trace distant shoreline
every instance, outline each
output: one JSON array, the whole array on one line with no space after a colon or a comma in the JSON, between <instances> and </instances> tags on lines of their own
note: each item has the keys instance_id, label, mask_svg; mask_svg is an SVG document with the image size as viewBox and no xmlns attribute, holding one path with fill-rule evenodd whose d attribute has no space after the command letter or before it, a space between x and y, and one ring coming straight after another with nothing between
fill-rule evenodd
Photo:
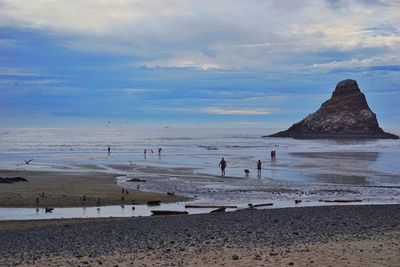
<instances>
[{"instance_id":1,"label":"distant shoreline","mask_svg":"<svg viewBox=\"0 0 400 267\"><path fill-rule=\"evenodd\" d=\"M352 140L356 141L359 140L366 141L370 140L391 139L396 140L400 137L394 134L388 133L380 135L343 135L337 134L339 135L333 134L304 134L286 133L286 131L282 131L274 134L262 136L261 138L289 138L303 140L325 140L323 139L330 140Z\"/></svg>"}]
</instances>

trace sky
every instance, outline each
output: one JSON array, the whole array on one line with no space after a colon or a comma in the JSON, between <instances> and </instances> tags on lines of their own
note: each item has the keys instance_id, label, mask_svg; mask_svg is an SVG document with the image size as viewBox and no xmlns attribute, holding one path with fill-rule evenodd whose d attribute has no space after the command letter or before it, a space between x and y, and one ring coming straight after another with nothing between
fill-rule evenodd
<instances>
[{"instance_id":1,"label":"sky","mask_svg":"<svg viewBox=\"0 0 400 267\"><path fill-rule=\"evenodd\" d=\"M29 127L92 126L110 123L117 125L166 125L252 127L283 129L318 109L323 102L329 98L337 82L350 78L356 80L384 129L400 133L400 1L342 0L299 1L291 0L252 1L224 0L207 1L175 0L108 0L0 0L0 127Z\"/></svg>"}]
</instances>

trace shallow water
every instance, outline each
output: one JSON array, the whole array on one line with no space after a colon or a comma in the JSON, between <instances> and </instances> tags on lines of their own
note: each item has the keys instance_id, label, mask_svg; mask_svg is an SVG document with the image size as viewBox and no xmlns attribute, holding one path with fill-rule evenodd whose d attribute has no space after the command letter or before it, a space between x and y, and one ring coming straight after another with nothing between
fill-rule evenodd
<instances>
[{"instance_id":1,"label":"shallow water","mask_svg":"<svg viewBox=\"0 0 400 267\"><path fill-rule=\"evenodd\" d=\"M328 197L361 198L369 203L398 203L400 199L400 161L400 140L297 140L282 138L260 138L272 132L267 129L228 129L172 128L138 128L126 127L114 128L110 127L102 129L0 129L0 169L21 170L21 177L24 170L101 171L122 174L118 179L118 184L135 189L138 184L141 190L176 193L194 197L203 203L214 204L238 203L242 205L257 200L262 202L269 201L286 202L291 203L302 194L312 192L304 199L318 205L318 199ZM36 215L36 209L23 211L0 209L0 213L9 214L10 219L14 213L28 214L29 218L45 219L53 216L69 218L91 216L145 216L150 210L144 211L139 207L133 211L129 205L123 209L117 207L101 207L100 212L95 208L71 208L57 209L51 214L44 214L40 208ZM226 172L228 177L221 179L218 164L222 156L229 162ZM323 193L315 194L311 191L328 190L338 190L358 192L332 195ZM294 193L275 194L269 188L284 188L298 191ZM262 175L259 179L256 175L256 163L259 158L263 164ZM146 183L126 183L129 178L146 178ZM270 161L270 150L277 150L277 161ZM31 158L34 160L27 166L23 161ZM111 145L111 155L107 154L107 145ZM243 169L250 169L250 174L245 176ZM158 155L157 148L162 147L162 153ZM393 188L375 188L380 186L392 186ZM142 169L153 168L150 172ZM145 156L144 149L148 150Z\"/></svg>"},{"instance_id":2,"label":"shallow water","mask_svg":"<svg viewBox=\"0 0 400 267\"><path fill-rule=\"evenodd\" d=\"M293 181L316 181L334 183L338 181L342 183L340 176L361 176L367 179L353 179L352 183L400 184L400 140L345 141L319 140L297 140L282 138L260 138L269 131L265 129L190 129L168 128L123 128L113 129L89 129L0 129L0 168L28 170L41 169L59 169L64 170L77 169L75 165L93 165L110 172L115 171L109 166L117 162L129 166L128 160L140 165L187 167L194 168L196 173L219 175L218 164L222 156L228 161L227 176L244 177L243 169L250 169L250 177L255 177L257 159L263 162L263 176L278 179ZM270 161L270 152L273 149L277 151L277 161ZM23 160L34 159L30 165L25 165ZM112 155L107 155L107 145L111 146ZM159 146L163 149L160 157L157 152ZM145 158L143 151L146 147L148 153ZM328 173L333 176L327 178Z\"/></svg>"},{"instance_id":3,"label":"shallow water","mask_svg":"<svg viewBox=\"0 0 400 267\"><path fill-rule=\"evenodd\" d=\"M178 202L176 203L163 203L159 206L136 205L114 206L88 207L56 208L50 213L46 213L44 208L0 208L0 221L9 220L35 220L58 219L87 218L129 217L152 216L151 210L163 210L186 211L190 214L199 214L210 213L214 208L185 208L186 202ZM256 209L288 208L289 207L300 207L328 205L356 205L361 203L339 203L303 202L295 205L293 201L279 201L275 200L270 202L273 206L260 207ZM239 209L247 208L247 204L236 204ZM235 208L230 208L225 210L228 212L238 210ZM256 204L262 202L253 202Z\"/></svg>"}]
</instances>

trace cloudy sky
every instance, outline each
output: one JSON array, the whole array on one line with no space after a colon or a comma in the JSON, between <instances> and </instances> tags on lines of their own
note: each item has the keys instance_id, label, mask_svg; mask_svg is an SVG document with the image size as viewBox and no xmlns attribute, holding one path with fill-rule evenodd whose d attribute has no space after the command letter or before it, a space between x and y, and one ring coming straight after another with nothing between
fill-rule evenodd
<instances>
[{"instance_id":1,"label":"cloudy sky","mask_svg":"<svg viewBox=\"0 0 400 267\"><path fill-rule=\"evenodd\" d=\"M238 126L243 125L276 128L285 128L318 108L322 102L329 98L336 82L348 78L356 79L383 127L400 132L400 1L345 0L297 1L293 0L257 1L217 0L213 1L167 0L154 1L114 0L0 0L0 122L3 127L36 127L101 124L109 120L117 123L171 125L219 125Z\"/></svg>"}]
</instances>

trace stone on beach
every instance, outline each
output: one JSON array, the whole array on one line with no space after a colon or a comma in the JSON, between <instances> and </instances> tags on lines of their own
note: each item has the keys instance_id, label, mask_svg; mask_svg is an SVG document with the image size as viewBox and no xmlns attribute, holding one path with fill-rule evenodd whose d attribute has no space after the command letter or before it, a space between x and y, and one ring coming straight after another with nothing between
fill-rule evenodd
<instances>
[{"instance_id":1,"label":"stone on beach","mask_svg":"<svg viewBox=\"0 0 400 267\"><path fill-rule=\"evenodd\" d=\"M105 266L185 266L259 266L263 263L268 266L286 266L291 262L297 266L308 266L312 260L315 266L337 265L343 263L336 257L346 257L353 262L347 266L361 266L367 264L372 260L378 266L396 266L400 259L397 252L399 248L398 240L400 228L400 205L370 205L366 206L341 206L254 210L213 214L177 216L131 218L121 219L77 220L42 222L41 226L22 229L14 228L6 230L3 223L0 228L2 239L0 243L0 266L8 266L16 263L31 266L76 266L88 261L92 266L101 262ZM257 262L261 259L269 262Z\"/></svg>"}]
</instances>

